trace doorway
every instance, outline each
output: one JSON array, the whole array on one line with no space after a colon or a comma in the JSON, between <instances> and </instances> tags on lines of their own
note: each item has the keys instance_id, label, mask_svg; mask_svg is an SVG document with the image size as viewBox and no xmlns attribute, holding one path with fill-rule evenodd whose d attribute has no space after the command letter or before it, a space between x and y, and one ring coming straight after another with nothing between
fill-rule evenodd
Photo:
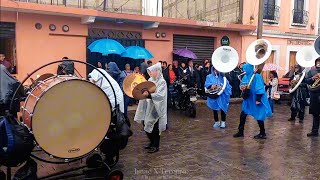
<instances>
[{"instance_id":1,"label":"doorway","mask_svg":"<svg viewBox=\"0 0 320 180\"><path fill-rule=\"evenodd\" d=\"M265 64L270 64L268 63L273 64L275 63L274 54L275 56L275 51L272 51L270 56L269 57L265 62ZM270 72L268 71L263 71L262 74L261 74L264 80L265 84L268 84L270 77L269 79Z\"/></svg>"},{"instance_id":2,"label":"doorway","mask_svg":"<svg viewBox=\"0 0 320 180\"><path fill-rule=\"evenodd\" d=\"M5 56L5 60L9 62L10 66L8 70L9 70L10 73L15 74L17 73L17 68L16 70L17 65L16 54L16 48L15 29L15 23L4 22L0 22L0 54L4 54Z\"/></svg>"}]
</instances>

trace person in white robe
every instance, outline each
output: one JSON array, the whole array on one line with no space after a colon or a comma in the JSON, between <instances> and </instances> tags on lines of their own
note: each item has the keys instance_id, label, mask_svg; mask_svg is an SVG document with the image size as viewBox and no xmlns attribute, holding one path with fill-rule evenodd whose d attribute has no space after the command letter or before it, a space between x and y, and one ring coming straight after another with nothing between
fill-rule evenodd
<instances>
[{"instance_id":1,"label":"person in white robe","mask_svg":"<svg viewBox=\"0 0 320 180\"><path fill-rule=\"evenodd\" d=\"M167 118L167 85L165 80L163 77L162 72L161 63L157 63L157 64L150 66L147 70L150 77L148 81L150 81L156 84L156 91L150 94L147 90L143 93L146 99L140 100L135 114L134 121L144 124L144 129L150 141L150 144L144 148L149 150L148 153L153 153L159 151L160 139L160 133L166 130Z\"/></svg>"},{"instance_id":2,"label":"person in white robe","mask_svg":"<svg viewBox=\"0 0 320 180\"><path fill-rule=\"evenodd\" d=\"M116 95L117 101L117 105L118 103L121 112L124 113L124 104L123 93L119 85L104 69L100 68L98 68L108 79L110 82L111 83L110 85L106 78L97 70L95 68L88 76L90 81L94 83L102 89L108 97L110 101L112 108L112 110L115 110L115 97L112 89L111 87L112 84L112 86L114 89Z\"/></svg>"}]
</instances>

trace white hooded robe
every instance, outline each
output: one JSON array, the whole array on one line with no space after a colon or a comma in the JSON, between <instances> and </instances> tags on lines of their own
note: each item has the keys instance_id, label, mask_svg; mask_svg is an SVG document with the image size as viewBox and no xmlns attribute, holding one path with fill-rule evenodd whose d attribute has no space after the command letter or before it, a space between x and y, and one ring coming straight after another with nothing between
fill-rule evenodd
<instances>
[{"instance_id":1,"label":"white hooded robe","mask_svg":"<svg viewBox=\"0 0 320 180\"><path fill-rule=\"evenodd\" d=\"M135 122L142 123L143 120L144 122L144 130L149 133L151 133L155 124L159 121L159 129L160 133L166 130L167 118L167 86L166 82L163 77L162 72L161 64L159 63L158 63L146 69L149 71L160 71L159 76L155 79L151 77L150 77L148 81L150 81L156 84L156 92L151 94L152 99L148 99L140 100L138 105L134 119Z\"/></svg>"}]
</instances>

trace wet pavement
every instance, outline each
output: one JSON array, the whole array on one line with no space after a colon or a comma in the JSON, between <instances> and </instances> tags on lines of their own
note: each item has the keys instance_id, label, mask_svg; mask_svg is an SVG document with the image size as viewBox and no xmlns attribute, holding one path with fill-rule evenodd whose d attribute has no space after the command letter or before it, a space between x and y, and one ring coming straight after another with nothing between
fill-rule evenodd
<instances>
[{"instance_id":1,"label":"wet pavement","mask_svg":"<svg viewBox=\"0 0 320 180\"><path fill-rule=\"evenodd\" d=\"M161 143L159 152L153 154L149 154L142 148L149 142L140 124L133 123L134 134L129 143L126 149L122 151L118 166L125 174L126 179L135 179L139 180L146 179L320 179L320 138L308 138L306 135L311 128L312 118L307 112L304 124L288 122L287 120L290 113L290 107L286 105L276 105L274 115L266 121L267 140L256 140L252 137L259 132L258 125L255 120L248 118L245 130L245 137L236 139L231 136L237 132L240 110L240 104L234 104L230 106L230 111L227 115L227 129L213 129L213 114L207 107L203 106L199 107L197 114L197 118L194 119L185 117L178 112L170 112L169 118L170 124L169 130L165 132L161 135Z\"/></svg>"},{"instance_id":2,"label":"wet pavement","mask_svg":"<svg viewBox=\"0 0 320 180\"><path fill-rule=\"evenodd\" d=\"M149 179L153 180L160 179L190 179L194 180L209 179L298 179L320 179L320 138L309 138L305 135L311 130L312 118L307 112L304 124L288 122L287 120L290 114L290 107L286 105L275 105L275 112L273 116L266 121L267 140L256 140L252 137L259 132L258 125L254 119L248 118L245 129L245 137L236 139L231 136L237 132L240 110L240 104L232 104L227 115L227 129L213 129L213 113L203 104L198 106L196 118L189 118L178 112L169 111L169 129L161 134L160 151L149 155L143 147L148 144L148 140L143 130L143 126L132 121L132 127L134 134L130 139L127 148L121 151L120 159L115 168L121 169L125 175L125 179L130 179L140 180ZM39 164L38 173L40 176L65 169L75 165L66 165L62 166L43 164ZM130 116L133 120L134 111L130 111Z\"/></svg>"}]
</instances>

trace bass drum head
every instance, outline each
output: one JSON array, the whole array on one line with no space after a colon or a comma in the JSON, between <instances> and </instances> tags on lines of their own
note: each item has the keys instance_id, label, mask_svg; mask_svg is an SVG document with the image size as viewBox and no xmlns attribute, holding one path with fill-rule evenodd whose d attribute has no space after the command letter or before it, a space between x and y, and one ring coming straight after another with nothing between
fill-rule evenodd
<instances>
[{"instance_id":1,"label":"bass drum head","mask_svg":"<svg viewBox=\"0 0 320 180\"><path fill-rule=\"evenodd\" d=\"M64 81L53 86L41 96L35 107L32 120L32 130L36 141L45 152L55 157L67 159L81 157L89 153L99 145L105 137L109 127L111 119L111 106L108 98L102 90L97 86L87 81L76 79Z\"/></svg>"}]
</instances>

